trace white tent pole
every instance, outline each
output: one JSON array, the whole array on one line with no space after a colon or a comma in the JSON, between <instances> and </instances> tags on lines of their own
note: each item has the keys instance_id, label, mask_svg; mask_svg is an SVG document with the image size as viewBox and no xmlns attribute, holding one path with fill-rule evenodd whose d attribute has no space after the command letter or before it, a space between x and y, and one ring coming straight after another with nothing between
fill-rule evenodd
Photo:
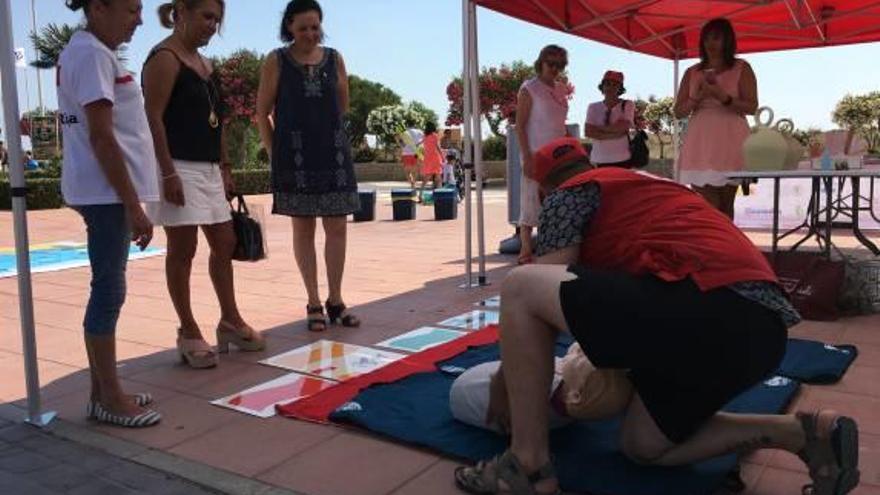
<instances>
[{"instance_id":1,"label":"white tent pole","mask_svg":"<svg viewBox=\"0 0 880 495\"><path fill-rule=\"evenodd\" d=\"M41 69L35 67L37 87L38 93L39 115L43 115L44 108L41 78ZM32 32L36 34L37 25L35 4L35 0L31 0L31 14ZM39 56L34 46L34 48L35 61Z\"/></svg>"},{"instance_id":2,"label":"white tent pole","mask_svg":"<svg viewBox=\"0 0 880 495\"><path fill-rule=\"evenodd\" d=\"M41 413L39 382L29 258L26 212L26 192L20 130L18 125L19 119L18 96L13 48L11 13L9 0L0 0L0 76L2 80L3 106L4 118L7 125L10 161L11 197L13 213L20 315L27 396L27 422L40 427L45 426L54 418L54 413Z\"/></svg>"},{"instance_id":3,"label":"white tent pole","mask_svg":"<svg viewBox=\"0 0 880 495\"><path fill-rule=\"evenodd\" d=\"M474 162L477 181L476 185L477 203L477 235L478 257L478 285L483 286L487 284L486 275L485 250L483 193L483 181L482 136L479 81L478 30L476 7L475 3L471 2L469 11L470 21L471 68L472 76L471 102L473 107L471 116L473 120L472 131L474 146Z\"/></svg>"},{"instance_id":4,"label":"white tent pole","mask_svg":"<svg viewBox=\"0 0 880 495\"><path fill-rule=\"evenodd\" d=\"M462 83L463 97L462 108L463 144L463 164L473 164L473 140L471 114L471 88L470 19L469 12L470 0L462 0L462 36L463 40L462 47L463 58ZM472 225L470 169L463 170L464 177L465 197L465 269L466 280L463 287L468 288L472 287Z\"/></svg>"},{"instance_id":5,"label":"white tent pole","mask_svg":"<svg viewBox=\"0 0 880 495\"><path fill-rule=\"evenodd\" d=\"M673 123L672 128L673 138L672 142L673 148L672 152L673 166L673 178L675 181L679 181L680 175L678 165L679 135L679 129L678 120L673 117ZM679 88L679 68L680 62L678 53L677 52L674 59L673 72L673 99L677 100Z\"/></svg>"}]
</instances>

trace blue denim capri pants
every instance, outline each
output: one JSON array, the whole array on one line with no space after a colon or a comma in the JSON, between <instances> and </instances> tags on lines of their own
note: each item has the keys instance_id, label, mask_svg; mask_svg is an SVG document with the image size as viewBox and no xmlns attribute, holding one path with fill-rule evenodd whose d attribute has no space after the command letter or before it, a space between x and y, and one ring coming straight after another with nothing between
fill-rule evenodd
<instances>
[{"instance_id":1,"label":"blue denim capri pants","mask_svg":"<svg viewBox=\"0 0 880 495\"><path fill-rule=\"evenodd\" d=\"M88 252L92 274L90 295L85 314L83 325L86 334L92 336L107 336L115 334L118 318L126 296L126 268L131 238L131 230L123 204L105 204L103 205L82 205L72 206L84 219L87 229Z\"/></svg>"}]
</instances>

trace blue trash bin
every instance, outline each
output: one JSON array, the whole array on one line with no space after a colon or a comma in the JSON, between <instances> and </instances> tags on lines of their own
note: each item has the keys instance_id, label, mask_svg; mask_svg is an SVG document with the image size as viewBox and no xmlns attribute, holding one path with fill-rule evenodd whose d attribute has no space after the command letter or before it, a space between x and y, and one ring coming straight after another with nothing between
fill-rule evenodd
<instances>
[{"instance_id":1,"label":"blue trash bin","mask_svg":"<svg viewBox=\"0 0 880 495\"><path fill-rule=\"evenodd\" d=\"M375 219L376 201L376 190L358 190L360 207L358 211L354 212L353 217L353 221L356 222L373 221Z\"/></svg>"},{"instance_id":2,"label":"blue trash bin","mask_svg":"<svg viewBox=\"0 0 880 495\"><path fill-rule=\"evenodd\" d=\"M457 218L457 208L458 198L457 191L454 189L442 188L444 189L436 189L433 194L434 204L434 212L435 220L452 220Z\"/></svg>"},{"instance_id":3,"label":"blue trash bin","mask_svg":"<svg viewBox=\"0 0 880 495\"><path fill-rule=\"evenodd\" d=\"M391 193L393 213L393 220L398 221L415 219L416 215L416 210L415 191L412 189L393 189Z\"/></svg>"}]
</instances>

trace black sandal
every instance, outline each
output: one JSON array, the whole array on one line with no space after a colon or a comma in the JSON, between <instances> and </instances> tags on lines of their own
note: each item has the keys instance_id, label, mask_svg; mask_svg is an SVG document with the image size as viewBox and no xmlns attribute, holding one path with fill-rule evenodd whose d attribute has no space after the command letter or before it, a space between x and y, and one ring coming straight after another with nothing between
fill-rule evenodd
<instances>
[{"instance_id":1,"label":"black sandal","mask_svg":"<svg viewBox=\"0 0 880 495\"><path fill-rule=\"evenodd\" d=\"M325 303L329 321L332 324L338 323L345 327L360 327L361 321L356 316L348 312L345 303L335 304L331 304L329 301Z\"/></svg>"},{"instance_id":2,"label":"black sandal","mask_svg":"<svg viewBox=\"0 0 880 495\"><path fill-rule=\"evenodd\" d=\"M460 489L475 495L505 494L512 495L545 495L537 492L534 485L542 481L558 478L551 462L547 462L543 467L531 474L525 474L523 467L510 449L499 456L489 461L481 461L472 467L457 467L454 473L456 486ZM562 491L558 488L553 493L549 491L547 495L560 495ZM507 486L506 488L500 486L499 481L503 481Z\"/></svg>"},{"instance_id":3,"label":"black sandal","mask_svg":"<svg viewBox=\"0 0 880 495\"><path fill-rule=\"evenodd\" d=\"M806 436L806 446L797 454L808 467L812 483L803 487L803 495L846 495L859 484L860 474L858 467L858 429L854 420L845 416L833 416L833 425L827 436L820 436L819 428L820 416L824 414L826 418L834 413L827 411L819 411L812 413L796 413Z\"/></svg>"},{"instance_id":4,"label":"black sandal","mask_svg":"<svg viewBox=\"0 0 880 495\"><path fill-rule=\"evenodd\" d=\"M321 332L327 329L327 322L324 316L324 308L320 305L314 306L308 305L306 306L307 316L307 327L309 332Z\"/></svg>"}]
</instances>

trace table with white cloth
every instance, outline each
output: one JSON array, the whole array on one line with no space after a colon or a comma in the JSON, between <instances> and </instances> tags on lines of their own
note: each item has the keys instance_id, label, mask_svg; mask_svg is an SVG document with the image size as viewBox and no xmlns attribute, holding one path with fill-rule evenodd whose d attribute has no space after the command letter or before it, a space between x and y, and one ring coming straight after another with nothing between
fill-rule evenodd
<instances>
[{"instance_id":1,"label":"table with white cloth","mask_svg":"<svg viewBox=\"0 0 880 495\"><path fill-rule=\"evenodd\" d=\"M841 215L850 218L846 225L851 229L857 240L875 255L880 255L880 250L861 230L859 222L859 213L868 211L873 219L879 219L874 210L874 201L875 179L880 178L880 168L864 168L847 170L818 170L804 169L794 170L742 171L729 173L728 178L736 180L742 180L746 189L750 182L760 179L772 179L774 184L772 234L772 252L777 252L779 240L806 229L807 233L792 246L793 251L809 239L815 238L823 255L830 258L832 243L831 237L836 218ZM781 234L779 232L780 182L784 179L811 179L811 192L806 217L801 224ZM869 179L869 189L867 197L862 195L861 179ZM847 180L851 183L851 194L845 196L842 189ZM836 183L837 197L833 196ZM823 188L825 198L824 205L822 200Z\"/></svg>"}]
</instances>

